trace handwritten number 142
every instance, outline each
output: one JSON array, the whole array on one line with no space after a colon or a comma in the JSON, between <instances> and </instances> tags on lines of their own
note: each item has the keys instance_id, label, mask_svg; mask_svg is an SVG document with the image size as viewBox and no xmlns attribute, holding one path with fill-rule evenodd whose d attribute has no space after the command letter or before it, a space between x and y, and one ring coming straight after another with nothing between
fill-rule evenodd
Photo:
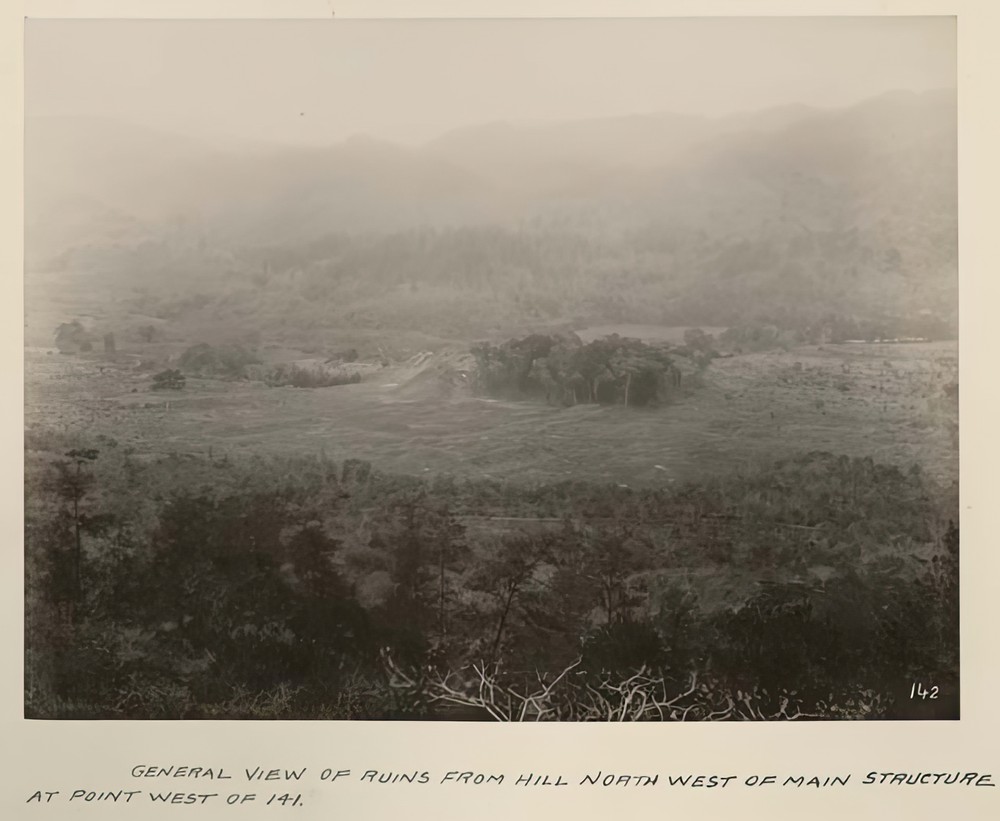
<instances>
[{"instance_id":1,"label":"handwritten number 142","mask_svg":"<svg viewBox=\"0 0 1000 821\"><path fill-rule=\"evenodd\" d=\"M938 699L939 687L937 686L932 686L929 690L924 688L923 684L920 682L914 682L911 686L910 699L918 698L923 700L930 699Z\"/></svg>"}]
</instances>

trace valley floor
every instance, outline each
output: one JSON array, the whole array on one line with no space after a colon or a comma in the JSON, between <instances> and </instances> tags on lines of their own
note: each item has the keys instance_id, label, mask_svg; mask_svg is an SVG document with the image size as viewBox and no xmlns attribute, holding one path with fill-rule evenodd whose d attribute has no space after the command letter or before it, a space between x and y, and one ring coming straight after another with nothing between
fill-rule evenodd
<instances>
[{"instance_id":1,"label":"valley floor","mask_svg":"<svg viewBox=\"0 0 1000 821\"><path fill-rule=\"evenodd\" d=\"M418 475L449 473L460 476L533 481L576 479L655 487L773 461L789 454L820 450L905 466L915 463L945 485L958 480L957 400L947 397L943 388L957 378L957 346L953 343L841 344L735 356L715 360L700 378L702 384L671 405L651 410L587 405L559 409L538 403L497 401L473 396L459 372L449 367L459 354L435 353L417 367L396 364L367 374L362 384L313 389L273 388L254 382L189 379L184 391L149 391L150 376L133 368L135 360L123 355L115 361L29 351L26 357L26 427L67 433L105 434L141 453L230 453L325 454L333 459L360 458L381 470Z\"/></svg>"}]
</instances>

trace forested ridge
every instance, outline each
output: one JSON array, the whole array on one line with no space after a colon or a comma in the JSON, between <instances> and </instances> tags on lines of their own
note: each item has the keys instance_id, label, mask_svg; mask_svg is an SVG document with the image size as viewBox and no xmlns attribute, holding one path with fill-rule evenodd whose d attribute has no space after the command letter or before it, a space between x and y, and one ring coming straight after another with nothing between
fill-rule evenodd
<instances>
[{"instance_id":1,"label":"forested ridge","mask_svg":"<svg viewBox=\"0 0 1000 821\"><path fill-rule=\"evenodd\" d=\"M270 338L312 337L325 327L402 332L426 329L452 339L578 323L624 322L726 327L755 321L798 332L830 323L885 336L953 338L957 328L957 187L954 92L885 95L846 109L692 123L648 117L612 125L607 140L583 140L584 156L574 163L561 162L560 128L515 132L485 126L412 150L361 138L330 148L216 155L162 135L92 123L32 122L28 172L32 187L27 224L28 266L73 289L85 272L91 298L112 299L122 308L203 328L254 329ZM642 138L643 150L621 151L645 133L660 133L667 126L691 133L679 143ZM94 147L104 141L118 145L116 166ZM565 131L576 138L607 125L580 123ZM146 168L162 169L152 181ZM191 189L205 194L191 202Z\"/></svg>"}]
</instances>

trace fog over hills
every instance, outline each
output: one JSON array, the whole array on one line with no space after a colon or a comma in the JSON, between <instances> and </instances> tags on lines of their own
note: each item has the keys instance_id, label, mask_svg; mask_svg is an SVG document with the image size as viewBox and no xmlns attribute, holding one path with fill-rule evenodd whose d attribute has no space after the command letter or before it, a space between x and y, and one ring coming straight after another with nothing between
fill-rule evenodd
<instances>
[{"instance_id":1,"label":"fog over hills","mask_svg":"<svg viewBox=\"0 0 1000 821\"><path fill-rule=\"evenodd\" d=\"M539 320L594 313L595 305L616 303L626 279L644 321L665 319L717 324L735 321L741 311L779 309L794 298L798 311L825 308L850 314L923 312L954 320L957 253L956 160L956 94L948 91L893 92L841 110L791 106L716 118L659 113L548 124L495 123L455 130L413 149L361 136L324 148L273 146L248 139L241 145L212 145L119 122L61 117L29 119L26 136L26 248L29 268L97 271L117 286L196 277L202 289L267 270L274 276L294 269L314 299L358 299L358 277L384 292L401 285L470 289L503 302L506 288L531 305L523 314ZM433 240L395 240L392 248L374 239L431 231ZM363 235L368 251L355 246Z\"/></svg>"}]
</instances>

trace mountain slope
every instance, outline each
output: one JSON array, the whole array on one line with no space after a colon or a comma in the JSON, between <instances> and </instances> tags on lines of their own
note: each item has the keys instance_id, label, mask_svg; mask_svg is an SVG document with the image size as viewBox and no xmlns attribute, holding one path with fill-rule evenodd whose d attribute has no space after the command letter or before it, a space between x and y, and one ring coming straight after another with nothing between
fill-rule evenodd
<instances>
[{"instance_id":1,"label":"mountain slope","mask_svg":"<svg viewBox=\"0 0 1000 821\"><path fill-rule=\"evenodd\" d=\"M28 132L28 244L33 264L87 273L116 288L128 283L212 292L250 321L285 323L306 314L317 327L324 322L474 334L479 326L583 319L725 325L756 317L801 325L829 312L848 316L933 315L953 324L957 310L957 189L955 92L891 93L839 111L794 106L712 120L664 114L530 126L495 124L459 130L414 150L362 137L326 148L243 147L228 151L112 124L33 123Z\"/></svg>"}]
</instances>

